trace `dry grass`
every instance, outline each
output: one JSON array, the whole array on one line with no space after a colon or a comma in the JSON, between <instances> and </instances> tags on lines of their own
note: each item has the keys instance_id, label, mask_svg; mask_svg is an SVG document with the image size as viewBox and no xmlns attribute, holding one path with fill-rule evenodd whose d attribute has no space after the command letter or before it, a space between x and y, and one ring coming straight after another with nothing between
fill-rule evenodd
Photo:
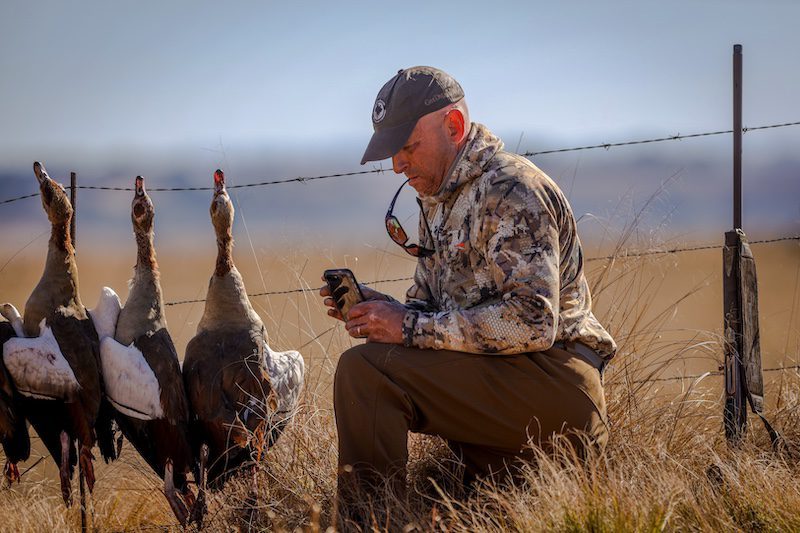
<instances>
[{"instance_id":1,"label":"dry grass","mask_svg":"<svg viewBox=\"0 0 800 533\"><path fill-rule=\"evenodd\" d=\"M392 507L389 522L382 518L375 528L456 531L531 530L583 531L730 530L765 531L800 530L800 469L794 457L771 453L765 431L754 422L742 448L730 451L722 435L722 390L719 376L666 382L647 380L715 370L721 360L721 255L720 251L589 263L597 313L621 345L619 354L607 376L607 393L612 431L607 451L584 467L571 459L567 449L560 458L541 457L536 467L528 467L516 483L499 487L487 482L468 493L452 483L449 452L437 438L412 434L409 479L412 489L409 504ZM234 481L210 498L206 529L214 531L245 529L318 531L331 525L336 471L336 438L331 407L331 378L338 354L352 344L341 328L330 323L314 293L253 299L278 349L302 346L309 372L303 408L259 471L259 508L246 507L248 484ZM93 503L93 527L101 531L178 529L160 490L160 483L128 446L122 458L112 465L100 465ZM798 363L798 324L792 321L800 251L796 244L754 247L760 278L764 366ZM301 286L316 287L323 268L348 264L362 280L407 276L414 265L377 249L359 257L315 251L273 259L265 253L257 266L243 245L236 259L252 292ZM22 484L0 490L0 531L61 530L80 527L77 505L67 511L60 500L53 463L48 458L25 475ZM767 373L767 412L790 442L800 449L800 373ZM208 256L174 258L161 253L162 279L167 299L202 297L212 259ZM123 290L133 253L96 261L79 248L82 294L93 296L104 283ZM0 298L21 306L40 273L42 249L9 264L0 275ZM168 320L180 354L193 333L203 305L169 307ZM623 233L623 247L651 246L632 233ZM381 288L400 296L405 282Z\"/></svg>"}]
</instances>

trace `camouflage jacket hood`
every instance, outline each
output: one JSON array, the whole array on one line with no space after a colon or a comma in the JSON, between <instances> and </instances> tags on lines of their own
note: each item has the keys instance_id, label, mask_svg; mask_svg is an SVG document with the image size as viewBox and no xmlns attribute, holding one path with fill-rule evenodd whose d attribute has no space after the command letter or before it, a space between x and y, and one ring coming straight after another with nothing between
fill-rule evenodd
<instances>
[{"instance_id":1,"label":"camouflage jacket hood","mask_svg":"<svg viewBox=\"0 0 800 533\"><path fill-rule=\"evenodd\" d=\"M605 357L612 357L616 349L614 341L591 312L591 298L583 270L583 256L571 208L557 185L529 160L503 150L503 142L483 126L473 123L466 143L457 157L437 193L423 198L419 232L422 246L436 250L434 256L419 259L414 284L406 294L407 311L403 325L404 343L408 346L469 352L508 354L547 350L557 341L579 341Z\"/></svg>"}]
</instances>

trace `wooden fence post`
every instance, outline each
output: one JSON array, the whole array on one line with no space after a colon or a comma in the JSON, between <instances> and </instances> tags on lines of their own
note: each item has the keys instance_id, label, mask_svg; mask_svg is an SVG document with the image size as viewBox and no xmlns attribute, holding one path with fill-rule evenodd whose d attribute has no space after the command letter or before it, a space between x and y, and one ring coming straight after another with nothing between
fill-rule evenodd
<instances>
[{"instance_id":1,"label":"wooden fence post","mask_svg":"<svg viewBox=\"0 0 800 533\"><path fill-rule=\"evenodd\" d=\"M763 412L763 381L761 361L758 316L758 297L755 261L745 235L739 228L725 233L725 245L723 249L724 322L725 338L725 388L726 398L724 410L725 428L726 437L730 443L737 444L746 433L747 411L748 401L753 402L751 406L756 413Z\"/></svg>"}]
</instances>

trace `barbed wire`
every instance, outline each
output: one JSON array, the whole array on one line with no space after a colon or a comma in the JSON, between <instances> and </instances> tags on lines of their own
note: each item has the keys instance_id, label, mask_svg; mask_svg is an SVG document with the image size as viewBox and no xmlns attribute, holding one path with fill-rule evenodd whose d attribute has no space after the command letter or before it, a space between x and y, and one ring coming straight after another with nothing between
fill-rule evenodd
<instances>
[{"instance_id":1,"label":"barbed wire","mask_svg":"<svg viewBox=\"0 0 800 533\"><path fill-rule=\"evenodd\" d=\"M40 192L36 192L36 193L29 194L17 197L4 200L0 201L0 205L11 203L16 201L34 197L39 196Z\"/></svg>"},{"instance_id":2,"label":"barbed wire","mask_svg":"<svg viewBox=\"0 0 800 533\"><path fill-rule=\"evenodd\" d=\"M351 176L382 173L387 169L380 168L367 170L339 173L315 176L289 178L258 182L256 183L226 185L226 189L234 189L266 186L296 182L303 183L310 181ZM147 188L147 192L199 191L209 191L214 190L214 187L208 186L202 187L183 187L161 188ZM77 189L113 191L134 191L132 187L85 186L79 185Z\"/></svg>"},{"instance_id":3,"label":"barbed wire","mask_svg":"<svg viewBox=\"0 0 800 533\"><path fill-rule=\"evenodd\" d=\"M527 157L539 155L589 150L602 148L607 150L613 147L647 144L670 141L720 135L733 133L733 130L720 130L718 131L706 132L682 135L678 134L671 136L648 139L599 144L567 148L556 149L532 152L526 152L520 155ZM786 127L800 125L800 121L752 127L743 127L741 132L745 133L753 131Z\"/></svg>"},{"instance_id":4,"label":"barbed wire","mask_svg":"<svg viewBox=\"0 0 800 533\"><path fill-rule=\"evenodd\" d=\"M633 380L629 382L632 384L637 384L657 382L666 382L688 380L698 379L704 377L716 377L723 376L724 372L720 369L715 371L710 371L698 374L685 375L672 377L667 377ZM800 370L800 365L791 365L789 366L773 367L762 369L762 373L785 371L792 370Z\"/></svg>"},{"instance_id":5,"label":"barbed wire","mask_svg":"<svg viewBox=\"0 0 800 533\"><path fill-rule=\"evenodd\" d=\"M348 172L314 176L303 176L265 181L254 183L225 185L227 189L234 189L266 186L290 183L294 182L303 183L311 181L352 176L383 173L388 169L378 168L368 170ZM200 187L163 187L147 188L148 192L203 191L209 191L214 190L214 186L204 186ZM76 189L104 191L113 191L132 192L135 188L129 187L78 185ZM39 196L38 192L0 201L0 205L11 203L16 201ZM68 185L66 188L71 189Z\"/></svg>"},{"instance_id":6,"label":"barbed wire","mask_svg":"<svg viewBox=\"0 0 800 533\"><path fill-rule=\"evenodd\" d=\"M597 149L602 148L607 150L613 147L636 145L663 142L733 133L733 129L682 135L678 134L665 137L609 143L522 153L523 157ZM303 176L263 181L252 183L233 185L226 187L230 189L245 188L276 185L296 182L301 183L318 180L379 173L384 172L388 169L379 168L375 169L311 176ZM178 187L148 188L148 192L201 191L211 191L214 187L204 186L202 187ZM800 125L800 121L741 128L743 133L778 128ZM78 185L76 189L108 191L133 191L133 187L92 186ZM3 205L36 196L40 193L33 193L0 201L0 205Z\"/></svg>"},{"instance_id":7,"label":"barbed wire","mask_svg":"<svg viewBox=\"0 0 800 533\"><path fill-rule=\"evenodd\" d=\"M246 295L249 297L272 296L277 295L285 295L298 293L317 292L322 288L320 287L306 287L304 288L299 288L276 291L255 293ZM361 283L364 285L376 285L378 284L413 280L413 277L406 277L402 278L375 280ZM168 306L180 305L184 304L205 302L205 299L194 299L190 300L183 300L171 302L167 302L163 305Z\"/></svg>"},{"instance_id":8,"label":"barbed wire","mask_svg":"<svg viewBox=\"0 0 800 533\"><path fill-rule=\"evenodd\" d=\"M584 262L590 262L604 260L633 258L650 255L657 255L723 248L723 245L703 245L691 247L677 248L663 250L658 250L642 251L587 258ZM248 294L247 297L254 297L284 295L319 291L321 287L304 287L299 288ZM768 239L749 241L749 244L765 244L786 241L796 240L800 241L800 235L785 236ZM404 281L412 281L414 277L401 277L403 278L382 279L364 282L365 286ZM201 303L207 301L204 299L192 299L167 302L163 305L167 306L171 306L195 303Z\"/></svg>"},{"instance_id":9,"label":"barbed wire","mask_svg":"<svg viewBox=\"0 0 800 533\"><path fill-rule=\"evenodd\" d=\"M674 253L716 249L722 249L724 245L710 245L701 245L690 247L678 248L662 250L649 250L629 252L625 252L604 256L587 258L584 262L591 262L604 260L632 258L653 255L661 255ZM763 244L795 240L800 240L800 235L786 236L760 240L749 241L749 244Z\"/></svg>"}]
</instances>

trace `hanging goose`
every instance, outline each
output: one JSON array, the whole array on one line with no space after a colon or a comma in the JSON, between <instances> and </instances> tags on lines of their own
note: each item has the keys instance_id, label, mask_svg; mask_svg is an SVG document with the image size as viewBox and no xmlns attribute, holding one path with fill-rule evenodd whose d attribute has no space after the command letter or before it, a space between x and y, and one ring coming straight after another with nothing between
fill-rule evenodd
<instances>
[{"instance_id":1,"label":"hanging goose","mask_svg":"<svg viewBox=\"0 0 800 533\"><path fill-rule=\"evenodd\" d=\"M214 176L215 187L210 212L218 249L216 267L210 280L204 312L195 336L187 345L183 371L189 402L194 415L194 423L201 442L209 447L209 481L218 486L241 466L255 464L267 448L273 444L296 410L304 376L304 361L297 351L277 352L268 347L265 327L249 301L241 275L234 265L232 256L234 208L226 191L223 171L217 170Z\"/></svg>"},{"instance_id":2,"label":"hanging goose","mask_svg":"<svg viewBox=\"0 0 800 533\"><path fill-rule=\"evenodd\" d=\"M89 490L93 490L95 480L91 448L97 441L105 461L115 458L111 411L104 400L100 368L98 334L91 318L79 297L77 266L70 236L70 226L73 210L63 187L51 180L42 164L35 162L34 172L39 183L42 203L51 223L51 236L43 275L26 303L22 327L25 337L11 338L3 344L3 357L6 368L22 398L20 402L24 413L59 467L62 495L67 506L71 501L71 479L75 465L79 462Z\"/></svg>"},{"instance_id":3,"label":"hanging goose","mask_svg":"<svg viewBox=\"0 0 800 533\"><path fill-rule=\"evenodd\" d=\"M137 247L137 260L127 302L119 313L114 335L101 339L101 361L107 396L116 411L115 417L124 435L153 469L164 481L164 492L173 511L181 524L186 524L189 512L194 506L195 498L188 486L186 477L194 463L189 434L189 409L176 350L167 329L159 273L154 246L154 205L145 190L143 177L139 176L135 180L135 193L132 203L131 216Z\"/></svg>"},{"instance_id":4,"label":"hanging goose","mask_svg":"<svg viewBox=\"0 0 800 533\"><path fill-rule=\"evenodd\" d=\"M30 455L30 440L26 420L23 414L18 393L0 357L0 440L6 459L4 474L10 484L21 479L17 464L28 459ZM0 346L4 345L9 339L23 335L22 320L17 310L10 304L3 304L0 308L0 313L7 320L0 323Z\"/></svg>"}]
</instances>

